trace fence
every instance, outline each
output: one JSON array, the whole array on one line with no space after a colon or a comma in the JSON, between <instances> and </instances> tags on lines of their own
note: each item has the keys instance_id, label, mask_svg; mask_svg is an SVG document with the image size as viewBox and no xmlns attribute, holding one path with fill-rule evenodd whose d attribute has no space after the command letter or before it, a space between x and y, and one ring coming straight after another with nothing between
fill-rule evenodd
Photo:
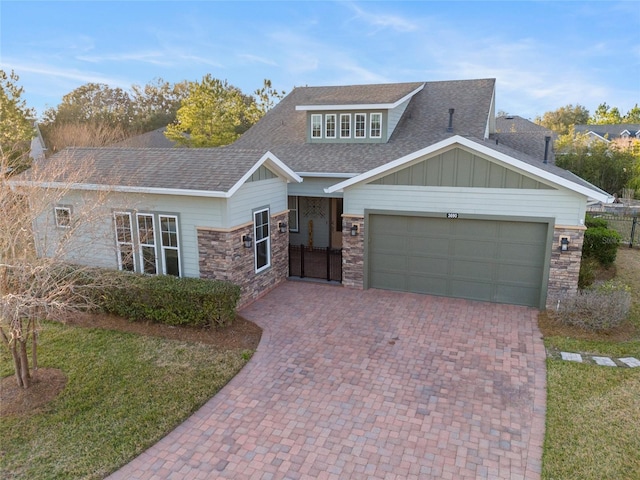
<instances>
[{"instance_id":1,"label":"fence","mask_svg":"<svg viewBox=\"0 0 640 480\"><path fill-rule=\"evenodd\" d=\"M637 215L621 215L606 213L591 212L590 215L596 218L601 218L607 221L609 228L617 231L622 237L622 241L630 247L640 244L640 228Z\"/></svg>"}]
</instances>

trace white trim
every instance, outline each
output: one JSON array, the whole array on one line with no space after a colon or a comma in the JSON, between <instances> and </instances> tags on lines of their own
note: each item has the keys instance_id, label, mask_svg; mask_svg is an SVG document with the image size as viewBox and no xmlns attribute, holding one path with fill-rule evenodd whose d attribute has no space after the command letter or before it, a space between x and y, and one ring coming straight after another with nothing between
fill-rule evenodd
<instances>
[{"instance_id":1,"label":"white trim","mask_svg":"<svg viewBox=\"0 0 640 480\"><path fill-rule=\"evenodd\" d=\"M425 84L423 84L400 99L392 103L359 104L347 104L341 105L337 104L323 105L298 105L295 107L296 111L318 111L341 110L362 110L391 109L395 108L419 92L424 88ZM367 87L367 85L362 85L363 89Z\"/></svg>"},{"instance_id":2,"label":"white trim","mask_svg":"<svg viewBox=\"0 0 640 480\"><path fill-rule=\"evenodd\" d=\"M457 144L470 149L545 180L583 195L589 198L593 198L605 203L610 203L614 200L612 196L578 184L492 149L461 136L456 135L378 167L359 175L324 189L324 193L333 193L362 182L406 164L423 156L430 155L439 151Z\"/></svg>"},{"instance_id":3,"label":"white trim","mask_svg":"<svg viewBox=\"0 0 640 480\"><path fill-rule=\"evenodd\" d=\"M367 137L367 113L363 112L356 112L358 113L354 113L354 130L353 128L354 133L353 138L356 139L366 139ZM359 116L364 116L364 131L362 136L358 136L356 135L357 129L356 127L357 123L357 117Z\"/></svg>"},{"instance_id":4,"label":"white trim","mask_svg":"<svg viewBox=\"0 0 640 480\"><path fill-rule=\"evenodd\" d=\"M114 211L113 214L114 226L116 245L118 268L120 271L124 271L122 260L122 252L121 245L130 245L133 267L133 272L137 272L137 256L135 250L133 216L131 211ZM118 226L117 217L119 216L128 217L129 221L129 229L131 240L130 242L120 242L118 235Z\"/></svg>"},{"instance_id":5,"label":"white trim","mask_svg":"<svg viewBox=\"0 0 640 480\"><path fill-rule=\"evenodd\" d=\"M382 112L371 112L369 115L369 138L374 139L378 139L382 138L383 134L383 117ZM379 117L379 135L374 136L373 133L373 129L372 127L374 115Z\"/></svg>"},{"instance_id":6,"label":"white trim","mask_svg":"<svg viewBox=\"0 0 640 480\"><path fill-rule=\"evenodd\" d=\"M79 183L51 182L39 182L12 180L10 181L12 189L16 186L48 188L62 188L68 190L79 190L112 192L186 196L217 198L230 198L255 172L258 168L264 164L270 167L289 182L303 183L303 179L268 150L241 178L227 192L223 191L179 189L151 187L144 187Z\"/></svg>"},{"instance_id":7,"label":"white trim","mask_svg":"<svg viewBox=\"0 0 640 480\"><path fill-rule=\"evenodd\" d=\"M271 267L271 221L270 208L266 207L253 211L253 238L254 266L255 273L259 273ZM267 220L268 232L266 236L259 240L262 243L266 243L266 252L267 258L266 264L258 268L257 264L258 258L257 250L258 246L258 240L256 232L256 215L267 211Z\"/></svg>"},{"instance_id":8,"label":"white trim","mask_svg":"<svg viewBox=\"0 0 640 480\"><path fill-rule=\"evenodd\" d=\"M324 138L329 139L336 139L337 137L337 114L333 113L329 113L324 115ZM328 121L329 117L333 117L333 135L331 136L328 135Z\"/></svg>"},{"instance_id":9,"label":"white trim","mask_svg":"<svg viewBox=\"0 0 640 480\"><path fill-rule=\"evenodd\" d=\"M339 138L345 138L349 139L352 138L352 129L351 114L349 113L341 113L339 116L340 133ZM343 135L343 117L348 117L348 135Z\"/></svg>"},{"instance_id":10,"label":"white trim","mask_svg":"<svg viewBox=\"0 0 640 480\"><path fill-rule=\"evenodd\" d=\"M310 138L313 139L321 139L323 136L323 118L322 114L312 114L310 120ZM318 136L314 136L314 117L320 119L320 135Z\"/></svg>"},{"instance_id":11,"label":"white trim","mask_svg":"<svg viewBox=\"0 0 640 480\"><path fill-rule=\"evenodd\" d=\"M300 177L315 178L351 178L360 175L359 173L346 173L324 172L296 172ZM297 182L300 183L302 182Z\"/></svg>"},{"instance_id":12,"label":"white trim","mask_svg":"<svg viewBox=\"0 0 640 480\"><path fill-rule=\"evenodd\" d=\"M54 206L54 215L55 223L57 228L66 229L71 229L71 207L59 205L60 206ZM60 219L58 215L58 211L66 211L67 213L66 218L67 224L63 224L59 222Z\"/></svg>"},{"instance_id":13,"label":"white trim","mask_svg":"<svg viewBox=\"0 0 640 480\"><path fill-rule=\"evenodd\" d=\"M158 219L160 235L160 249L162 253L162 271L163 275L167 275L167 264L165 252L167 250L173 250L177 252L178 266L178 277L183 277L183 268L180 247L180 228L178 216L170 214L158 214ZM174 219L175 221L176 233L175 231L176 239L176 246L165 246L163 240L162 219L164 218Z\"/></svg>"},{"instance_id":14,"label":"white trim","mask_svg":"<svg viewBox=\"0 0 640 480\"><path fill-rule=\"evenodd\" d=\"M136 228L138 244L138 249L139 261L141 273L145 273L145 266L143 249L146 248L153 247L154 251L155 271L153 274L158 274L158 251L156 238L157 236L155 217L154 213L142 212L136 212ZM143 243L140 237L140 217L147 217L151 218L151 229L153 233L153 243Z\"/></svg>"},{"instance_id":15,"label":"white trim","mask_svg":"<svg viewBox=\"0 0 640 480\"><path fill-rule=\"evenodd\" d=\"M587 131L588 136L593 137L598 140L601 140L607 143L610 143L610 140L592 131Z\"/></svg>"}]
</instances>

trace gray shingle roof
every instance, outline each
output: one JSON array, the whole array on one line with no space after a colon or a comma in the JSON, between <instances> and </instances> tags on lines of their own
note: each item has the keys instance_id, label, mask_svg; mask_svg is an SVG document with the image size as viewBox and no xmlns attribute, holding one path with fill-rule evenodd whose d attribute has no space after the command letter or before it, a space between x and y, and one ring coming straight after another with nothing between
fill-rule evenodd
<instances>
[{"instance_id":1,"label":"gray shingle roof","mask_svg":"<svg viewBox=\"0 0 640 480\"><path fill-rule=\"evenodd\" d=\"M551 130L518 116L502 116L496 118L496 133L490 136L490 138L534 157L543 160L545 153L545 137L551 137L548 148L547 155L547 161L550 163L555 163L555 153L553 149L553 144L559 135Z\"/></svg>"},{"instance_id":2,"label":"gray shingle roof","mask_svg":"<svg viewBox=\"0 0 640 480\"><path fill-rule=\"evenodd\" d=\"M50 171L46 179L51 182L66 182L71 178L84 184L140 188L179 189L226 192L238 182L262 157L267 151L236 148L222 147L197 149L177 148L134 149L122 148L74 148L66 149L40 164L13 179L18 182L44 178L38 175L39 167L43 165L48 167ZM66 168L55 168L62 163ZM86 175L78 175L77 172L86 172Z\"/></svg>"},{"instance_id":3,"label":"gray shingle roof","mask_svg":"<svg viewBox=\"0 0 640 480\"><path fill-rule=\"evenodd\" d=\"M606 137L611 140L620 137L620 134L626 130L630 132L633 137L640 130L640 124L605 124L603 125L575 125L575 132L577 133L592 132L597 134L602 137Z\"/></svg>"},{"instance_id":4,"label":"gray shingle roof","mask_svg":"<svg viewBox=\"0 0 640 480\"><path fill-rule=\"evenodd\" d=\"M109 145L110 148L114 147L135 148L171 148L180 146L175 142L168 139L164 134L166 127L163 127L143 134L128 138L116 143Z\"/></svg>"},{"instance_id":5,"label":"gray shingle roof","mask_svg":"<svg viewBox=\"0 0 640 480\"><path fill-rule=\"evenodd\" d=\"M393 103L404 97L424 84L424 82L413 82L411 83L401 83L369 85L363 87L363 85L339 86L309 87L305 87L304 97L308 99L298 98L302 102L297 105L312 105L316 106L327 105L346 105L379 104Z\"/></svg>"},{"instance_id":6,"label":"gray shingle roof","mask_svg":"<svg viewBox=\"0 0 640 480\"><path fill-rule=\"evenodd\" d=\"M314 173L361 173L408 154L455 134L468 135L483 138L488 120L492 114L495 79L469 80L399 84L402 88L396 89L386 85L365 85L345 87L298 87L283 99L260 121L234 143L235 147L268 149L296 172ZM297 105L312 105L319 102L338 103L330 99L330 92L346 88L348 93L339 94L340 98L357 99L364 103L378 103L382 100L398 100L424 83L424 88L413 96L393 134L386 144L308 144L306 136L306 111L296 111ZM453 132L447 132L450 108L454 108ZM381 92L393 91L393 95L385 96Z\"/></svg>"}]
</instances>

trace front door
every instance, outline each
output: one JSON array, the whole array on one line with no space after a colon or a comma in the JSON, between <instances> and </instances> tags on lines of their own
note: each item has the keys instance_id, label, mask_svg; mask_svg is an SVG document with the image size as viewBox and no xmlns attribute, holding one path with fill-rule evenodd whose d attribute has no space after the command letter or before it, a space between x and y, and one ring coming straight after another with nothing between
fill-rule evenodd
<instances>
[{"instance_id":1,"label":"front door","mask_svg":"<svg viewBox=\"0 0 640 480\"><path fill-rule=\"evenodd\" d=\"M330 243L331 248L339 249L342 248L342 225L343 203L343 198L331 198Z\"/></svg>"}]
</instances>

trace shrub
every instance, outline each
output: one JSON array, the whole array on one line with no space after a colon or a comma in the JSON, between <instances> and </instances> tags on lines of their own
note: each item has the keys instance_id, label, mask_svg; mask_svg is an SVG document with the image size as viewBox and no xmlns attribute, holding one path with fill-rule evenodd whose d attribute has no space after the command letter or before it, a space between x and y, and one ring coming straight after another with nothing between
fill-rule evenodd
<instances>
[{"instance_id":1,"label":"shrub","mask_svg":"<svg viewBox=\"0 0 640 480\"><path fill-rule=\"evenodd\" d=\"M590 215L586 215L585 222L585 226L588 228L608 228L608 223L606 219L597 217L594 217Z\"/></svg>"},{"instance_id":2,"label":"shrub","mask_svg":"<svg viewBox=\"0 0 640 480\"><path fill-rule=\"evenodd\" d=\"M594 257L605 267L611 266L615 261L619 244L622 239L621 235L614 230L603 227L593 227L587 229L584 234L583 257Z\"/></svg>"},{"instance_id":3,"label":"shrub","mask_svg":"<svg viewBox=\"0 0 640 480\"><path fill-rule=\"evenodd\" d=\"M104 271L101 275L107 280L96 303L103 311L124 317L134 321L151 321L175 326L184 325L203 327L220 327L231 324L235 317L237 304L240 297L240 287L227 282L193 278L181 278L163 275L151 276L115 271Z\"/></svg>"},{"instance_id":4,"label":"shrub","mask_svg":"<svg viewBox=\"0 0 640 480\"><path fill-rule=\"evenodd\" d=\"M630 287L613 281L609 281L579 292L577 295L568 298L561 302L556 312L557 316L562 323L597 332L609 330L618 326L625 320L629 312L631 304Z\"/></svg>"},{"instance_id":5,"label":"shrub","mask_svg":"<svg viewBox=\"0 0 640 480\"><path fill-rule=\"evenodd\" d=\"M599 262L595 258L589 257L585 257L587 258L582 258L580 266L578 281L578 288L582 290L592 285L595 280L598 266L599 266Z\"/></svg>"}]
</instances>

